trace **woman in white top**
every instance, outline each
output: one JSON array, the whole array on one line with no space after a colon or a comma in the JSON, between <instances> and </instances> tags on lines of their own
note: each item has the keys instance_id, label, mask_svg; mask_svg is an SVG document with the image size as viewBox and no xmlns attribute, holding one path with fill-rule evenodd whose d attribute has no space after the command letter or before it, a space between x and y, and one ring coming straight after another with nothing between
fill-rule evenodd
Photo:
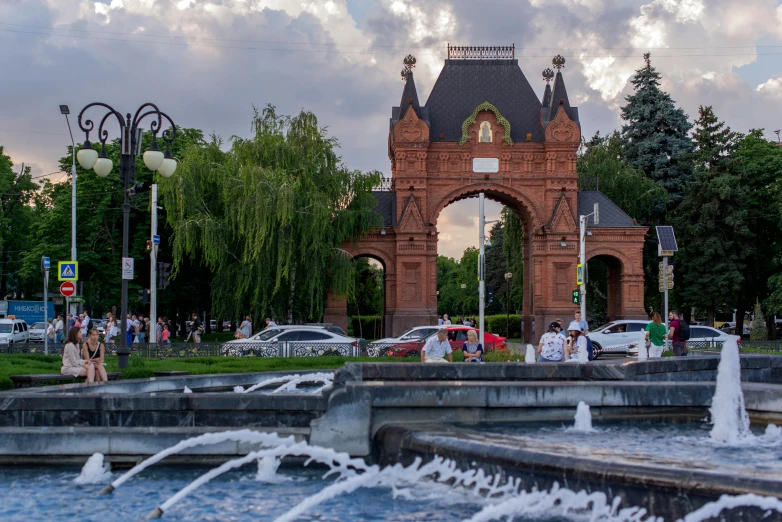
<instances>
[{"instance_id":1,"label":"woman in white top","mask_svg":"<svg viewBox=\"0 0 782 522\"><path fill-rule=\"evenodd\" d=\"M561 328L559 323L555 321L550 324L547 332L541 337L537 351L538 357L537 362L562 362L564 353L563 338L558 334Z\"/></svg>"},{"instance_id":2,"label":"woman in white top","mask_svg":"<svg viewBox=\"0 0 782 522\"><path fill-rule=\"evenodd\" d=\"M568 327L568 338L566 342L564 350L565 356L565 361L584 363L588 362L588 354L586 338L581 331L581 327L578 322L572 321Z\"/></svg>"},{"instance_id":3,"label":"woman in white top","mask_svg":"<svg viewBox=\"0 0 782 522\"><path fill-rule=\"evenodd\" d=\"M81 331L80 327L74 326L68 330L68 334L65 340L65 345L63 353L62 362L61 374L76 377L86 377L86 382L90 383L94 382L95 376L95 369L92 363L81 358L78 347L81 339Z\"/></svg>"},{"instance_id":4,"label":"woman in white top","mask_svg":"<svg viewBox=\"0 0 782 522\"><path fill-rule=\"evenodd\" d=\"M452 325L452 323L450 320L448 315L444 313L443 318L443 325Z\"/></svg>"}]
</instances>

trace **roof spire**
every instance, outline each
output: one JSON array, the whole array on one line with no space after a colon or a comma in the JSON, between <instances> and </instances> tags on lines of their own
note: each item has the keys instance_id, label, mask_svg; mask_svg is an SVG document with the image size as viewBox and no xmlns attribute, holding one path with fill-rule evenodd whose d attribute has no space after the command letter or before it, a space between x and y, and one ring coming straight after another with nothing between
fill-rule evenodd
<instances>
[{"instance_id":1,"label":"roof spire","mask_svg":"<svg viewBox=\"0 0 782 522\"><path fill-rule=\"evenodd\" d=\"M413 71L411 70L415 67L416 59L413 55L409 54L403 60L404 68L401 72L401 76L403 81L407 81L407 75Z\"/></svg>"},{"instance_id":2,"label":"roof spire","mask_svg":"<svg viewBox=\"0 0 782 522\"><path fill-rule=\"evenodd\" d=\"M400 109L399 120L403 118L409 108L412 108L420 118L420 106L417 94L412 70L415 66L416 62L416 58L410 54L403 59L404 68L401 72L402 79L405 83L400 104Z\"/></svg>"},{"instance_id":3,"label":"roof spire","mask_svg":"<svg viewBox=\"0 0 782 522\"><path fill-rule=\"evenodd\" d=\"M554 73L552 69L551 68L547 68L542 72L543 78L547 84L548 85L550 81L554 78Z\"/></svg>"}]
</instances>

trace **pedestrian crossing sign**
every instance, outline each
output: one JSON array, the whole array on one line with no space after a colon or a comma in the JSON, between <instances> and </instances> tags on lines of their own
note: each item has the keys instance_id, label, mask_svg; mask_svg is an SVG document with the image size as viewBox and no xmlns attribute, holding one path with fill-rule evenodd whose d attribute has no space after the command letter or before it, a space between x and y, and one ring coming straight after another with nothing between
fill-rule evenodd
<instances>
[{"instance_id":1,"label":"pedestrian crossing sign","mask_svg":"<svg viewBox=\"0 0 782 522\"><path fill-rule=\"evenodd\" d=\"M78 261L60 261L58 264L58 281L78 281Z\"/></svg>"}]
</instances>

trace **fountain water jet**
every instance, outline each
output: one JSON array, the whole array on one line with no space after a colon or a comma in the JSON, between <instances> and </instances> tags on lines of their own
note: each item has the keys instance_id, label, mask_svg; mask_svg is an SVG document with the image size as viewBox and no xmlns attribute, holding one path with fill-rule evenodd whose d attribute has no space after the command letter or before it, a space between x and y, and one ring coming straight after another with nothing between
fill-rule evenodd
<instances>
[{"instance_id":1,"label":"fountain water jet","mask_svg":"<svg viewBox=\"0 0 782 522\"><path fill-rule=\"evenodd\" d=\"M289 375L267 379L260 382L246 389L241 386L234 387L234 392L239 393L249 393L258 389L274 384L283 384L271 393L277 393L295 390L298 384L305 383L321 383L324 385L311 393L319 393L327 390L331 388L333 384L334 374L333 372L328 373L320 372L319 373L307 374L303 375L297 374Z\"/></svg>"},{"instance_id":2,"label":"fountain water jet","mask_svg":"<svg viewBox=\"0 0 782 522\"><path fill-rule=\"evenodd\" d=\"M750 421L745 408L743 392L741 388L741 370L739 352L737 343L733 338L723 343L717 375L716 386L710 410L713 427L710 434L712 441L733 446L754 437L750 431Z\"/></svg>"},{"instance_id":3,"label":"fountain water jet","mask_svg":"<svg viewBox=\"0 0 782 522\"><path fill-rule=\"evenodd\" d=\"M580 401L577 407L577 411L574 420L574 426L570 429L573 431L587 433L593 432L595 431L592 426L592 418L589 405L587 405L584 401Z\"/></svg>"},{"instance_id":4,"label":"fountain water jet","mask_svg":"<svg viewBox=\"0 0 782 522\"><path fill-rule=\"evenodd\" d=\"M104 455L100 453L94 453L86 462L79 476L74 481L74 483L80 485L104 483L110 479L112 475L108 465L104 464Z\"/></svg>"},{"instance_id":5,"label":"fountain water jet","mask_svg":"<svg viewBox=\"0 0 782 522\"><path fill-rule=\"evenodd\" d=\"M525 362L529 364L537 362L536 361L536 356L535 358L536 353L535 349L532 344L527 344L526 348L525 361Z\"/></svg>"},{"instance_id":6,"label":"fountain water jet","mask_svg":"<svg viewBox=\"0 0 782 522\"><path fill-rule=\"evenodd\" d=\"M640 334L640 338L638 346L638 360L647 360L648 356L648 352L646 346L646 332L644 329Z\"/></svg>"}]
</instances>

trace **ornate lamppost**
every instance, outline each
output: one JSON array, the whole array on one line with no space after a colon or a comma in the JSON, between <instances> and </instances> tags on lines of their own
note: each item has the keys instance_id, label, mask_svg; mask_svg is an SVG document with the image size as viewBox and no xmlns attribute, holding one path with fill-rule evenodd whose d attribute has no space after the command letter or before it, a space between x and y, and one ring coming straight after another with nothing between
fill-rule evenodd
<instances>
[{"instance_id":1,"label":"ornate lamppost","mask_svg":"<svg viewBox=\"0 0 782 522\"><path fill-rule=\"evenodd\" d=\"M144 164L151 170L159 172L163 177L170 177L175 172L177 165L170 152L170 144L176 136L176 127L172 119L154 104L146 103L139 107L132 119L130 112L123 118L122 114L105 103L96 102L86 105L79 114L78 121L79 126L86 136L85 142L77 154L77 160L83 169L93 169L98 176L105 177L111 172L113 165L106 152L106 141L109 133L103 127L112 117L116 117L120 128L121 151L120 160L120 181L123 187L124 196L123 209L123 260L129 257L129 235L130 197L146 189L142 183L135 183L135 157L140 155L142 132L141 123L145 118L150 117L150 130L152 134L152 142L149 148L143 155ZM121 287L120 345L117 351L119 368L127 368L130 351L126 337L128 305L128 280L123 275ZM91 119L83 120L85 112L94 107L100 107L106 111L98 126L98 137L101 144L100 154L89 141L90 132L96 127ZM164 117L172 127L162 132L161 137L166 143L166 152L161 152L157 143L157 135L161 128Z\"/></svg>"}]
</instances>

